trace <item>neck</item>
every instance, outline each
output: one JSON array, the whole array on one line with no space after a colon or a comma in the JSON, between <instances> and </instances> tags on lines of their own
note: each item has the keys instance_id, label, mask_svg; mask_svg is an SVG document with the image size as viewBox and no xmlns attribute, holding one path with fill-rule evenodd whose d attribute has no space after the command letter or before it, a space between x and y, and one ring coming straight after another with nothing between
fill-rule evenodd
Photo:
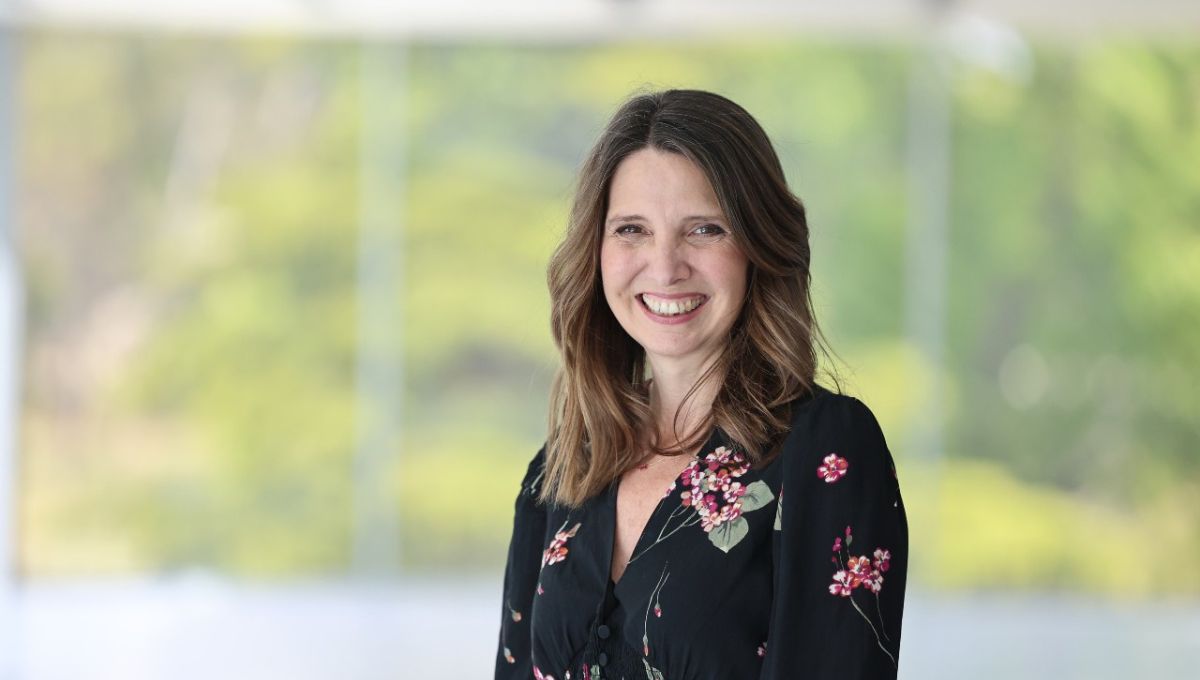
<instances>
[{"instance_id":1,"label":"neck","mask_svg":"<svg viewBox=\"0 0 1200 680\"><path fill-rule=\"evenodd\" d=\"M710 380L699 386L689 397L688 394L716 359L715 355L704 362L688 366L661 362L651 364L652 381L649 388L650 404L656 423L657 443L661 446L670 446L679 442L677 436L686 438L709 413L719 387L719 380Z\"/></svg>"}]
</instances>

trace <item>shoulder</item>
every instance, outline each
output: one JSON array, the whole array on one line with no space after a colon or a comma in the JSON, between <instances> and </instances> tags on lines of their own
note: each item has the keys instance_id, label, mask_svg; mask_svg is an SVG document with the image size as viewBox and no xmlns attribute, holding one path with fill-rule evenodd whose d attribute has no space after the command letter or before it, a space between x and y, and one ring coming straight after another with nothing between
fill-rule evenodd
<instances>
[{"instance_id":1,"label":"shoulder","mask_svg":"<svg viewBox=\"0 0 1200 680\"><path fill-rule=\"evenodd\" d=\"M873 412L860 399L816 386L812 395L798 401L793 408L791 428L784 441L781 453L785 469L798 467L811 470L811 474L819 476L818 469L824 466L831 477L837 474L837 469L850 463L861 468L894 469L883 433Z\"/></svg>"},{"instance_id":2,"label":"shoulder","mask_svg":"<svg viewBox=\"0 0 1200 680\"><path fill-rule=\"evenodd\" d=\"M527 466L526 475L527 478L544 470L546 461L546 446L544 443L538 450Z\"/></svg>"},{"instance_id":3,"label":"shoulder","mask_svg":"<svg viewBox=\"0 0 1200 680\"><path fill-rule=\"evenodd\" d=\"M518 505L523 501L535 503L541 490L541 486L545 471L545 445L543 445L529 462L522 480L518 497Z\"/></svg>"},{"instance_id":4,"label":"shoulder","mask_svg":"<svg viewBox=\"0 0 1200 680\"><path fill-rule=\"evenodd\" d=\"M796 401L793 406L791 432L816 429L845 428L855 431L863 429L875 431L879 430L878 422L871 410L858 398L848 395L831 391L819 385L815 385L812 393Z\"/></svg>"}]
</instances>

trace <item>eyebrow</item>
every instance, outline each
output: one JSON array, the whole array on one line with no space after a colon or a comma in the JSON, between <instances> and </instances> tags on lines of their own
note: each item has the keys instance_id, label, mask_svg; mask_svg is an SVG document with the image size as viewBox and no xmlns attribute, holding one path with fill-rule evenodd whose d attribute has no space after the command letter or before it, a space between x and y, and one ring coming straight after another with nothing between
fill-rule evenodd
<instances>
[{"instance_id":1,"label":"eyebrow","mask_svg":"<svg viewBox=\"0 0 1200 680\"><path fill-rule=\"evenodd\" d=\"M648 221L645 217L637 214L629 215L617 215L606 220L606 224L610 225L621 222L627 222ZM682 222L713 221L720 221L724 222L727 219L722 215L694 215L683 218Z\"/></svg>"}]
</instances>

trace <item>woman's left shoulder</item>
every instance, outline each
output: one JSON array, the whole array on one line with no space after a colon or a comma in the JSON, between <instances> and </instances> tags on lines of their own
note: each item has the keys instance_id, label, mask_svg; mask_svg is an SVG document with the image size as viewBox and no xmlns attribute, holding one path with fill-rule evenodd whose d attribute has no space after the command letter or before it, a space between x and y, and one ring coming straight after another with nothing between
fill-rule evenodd
<instances>
[{"instance_id":1,"label":"woman's left shoulder","mask_svg":"<svg viewBox=\"0 0 1200 680\"><path fill-rule=\"evenodd\" d=\"M812 394L798 403L793 409L791 428L783 443L781 454L786 466L813 462L828 469L826 462L832 460L835 466L844 465L848 455L868 465L883 465L892 470L894 466L884 436L877 419L869 407L856 397L833 391L815 385ZM836 469L829 474L836 477Z\"/></svg>"}]
</instances>

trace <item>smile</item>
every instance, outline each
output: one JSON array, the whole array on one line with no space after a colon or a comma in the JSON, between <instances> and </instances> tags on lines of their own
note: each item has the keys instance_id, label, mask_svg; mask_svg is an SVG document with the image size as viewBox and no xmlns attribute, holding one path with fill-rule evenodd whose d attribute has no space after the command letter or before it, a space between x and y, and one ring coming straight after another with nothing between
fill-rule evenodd
<instances>
[{"instance_id":1,"label":"smile","mask_svg":"<svg viewBox=\"0 0 1200 680\"><path fill-rule=\"evenodd\" d=\"M645 293L638 296L645 307L650 311L659 316L671 317L683 315L692 312L707 301L707 296L701 295L679 299L664 299Z\"/></svg>"}]
</instances>

